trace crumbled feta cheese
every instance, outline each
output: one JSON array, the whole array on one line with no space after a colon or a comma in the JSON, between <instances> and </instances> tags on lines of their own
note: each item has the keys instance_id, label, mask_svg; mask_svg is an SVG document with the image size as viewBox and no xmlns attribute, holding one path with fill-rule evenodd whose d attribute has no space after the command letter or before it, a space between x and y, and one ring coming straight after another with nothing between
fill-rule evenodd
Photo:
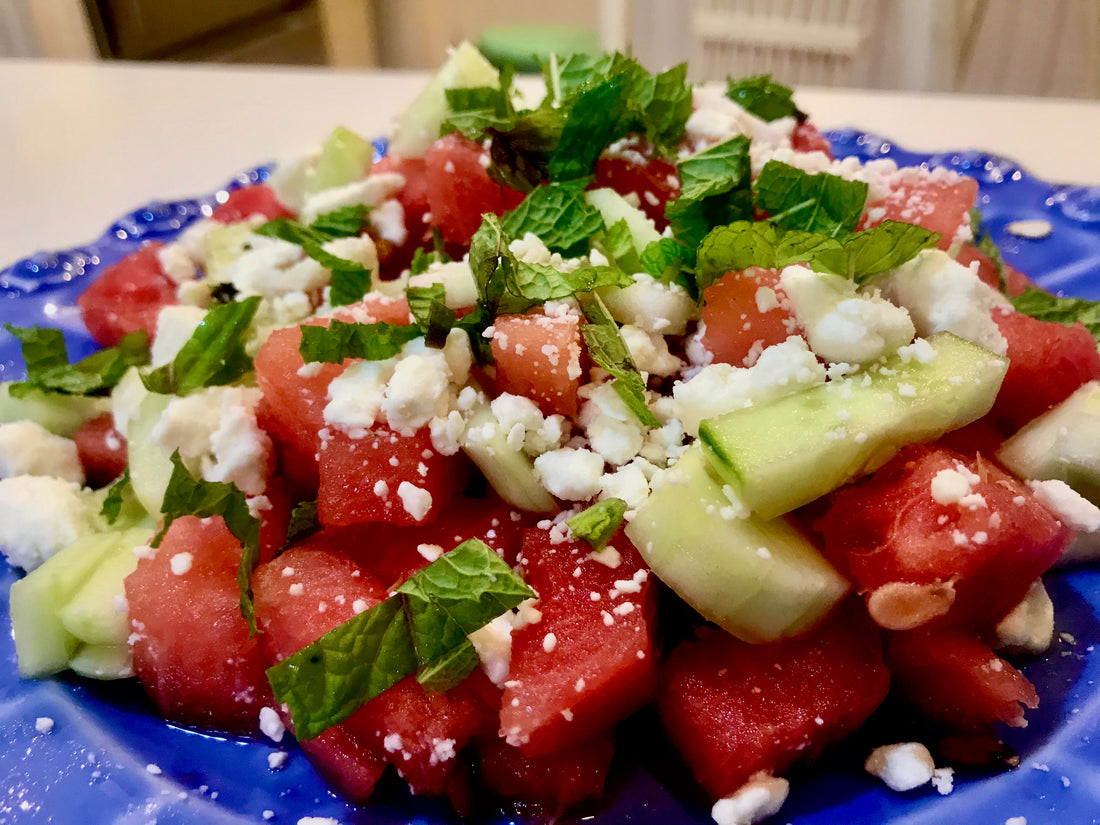
<instances>
[{"instance_id":1,"label":"crumbled feta cheese","mask_svg":"<svg viewBox=\"0 0 1100 825\"><path fill-rule=\"evenodd\" d=\"M865 770L880 779L892 790L900 792L908 791L929 783L932 779L935 769L933 758L927 748L922 744L914 742L907 742L878 747L873 750L865 763Z\"/></svg>"},{"instance_id":2,"label":"crumbled feta cheese","mask_svg":"<svg viewBox=\"0 0 1100 825\"><path fill-rule=\"evenodd\" d=\"M368 221L379 237L397 246L402 246L408 238L408 230L406 225L404 205L394 197L386 200L371 210L368 216Z\"/></svg>"},{"instance_id":3,"label":"crumbled feta cheese","mask_svg":"<svg viewBox=\"0 0 1100 825\"><path fill-rule=\"evenodd\" d=\"M97 527L99 505L75 483L52 477L22 475L0 480L0 550L10 565L29 572L80 536L93 532Z\"/></svg>"},{"instance_id":4,"label":"crumbled feta cheese","mask_svg":"<svg viewBox=\"0 0 1100 825\"><path fill-rule=\"evenodd\" d=\"M1068 527L1076 531L1090 533L1100 531L1100 509L1082 496L1063 481L1053 480L1028 481L1028 485L1039 501Z\"/></svg>"},{"instance_id":5,"label":"crumbled feta cheese","mask_svg":"<svg viewBox=\"0 0 1100 825\"><path fill-rule=\"evenodd\" d=\"M157 316L156 331L150 350L150 364L156 367L172 362L207 314L206 310L197 306L177 305L167 305L161 309Z\"/></svg>"},{"instance_id":6,"label":"crumbled feta cheese","mask_svg":"<svg viewBox=\"0 0 1100 825\"><path fill-rule=\"evenodd\" d=\"M55 725L54 718L42 716L44 717L36 717L35 727L36 731L41 734L47 734L51 733Z\"/></svg>"},{"instance_id":7,"label":"crumbled feta cheese","mask_svg":"<svg viewBox=\"0 0 1100 825\"><path fill-rule=\"evenodd\" d=\"M170 560L170 568L173 574L181 577L191 570L194 558L190 552L180 552L173 555Z\"/></svg>"},{"instance_id":8,"label":"crumbled feta cheese","mask_svg":"<svg viewBox=\"0 0 1100 825\"><path fill-rule=\"evenodd\" d=\"M389 426L397 432L408 435L425 426L434 418L447 415L455 394L451 387L451 372L445 355L439 350L428 350L418 353L412 346L407 346L401 358L397 361L386 387L381 407ZM412 344L422 344L419 339Z\"/></svg>"},{"instance_id":9,"label":"crumbled feta cheese","mask_svg":"<svg viewBox=\"0 0 1100 825\"><path fill-rule=\"evenodd\" d=\"M612 316L621 324L631 325L648 333L662 335L680 335L685 333L689 321L698 315L698 305L681 285L661 283L647 274L634 274L634 283L625 287L608 289L601 292L601 296Z\"/></svg>"},{"instance_id":10,"label":"crumbled feta cheese","mask_svg":"<svg viewBox=\"0 0 1100 825\"><path fill-rule=\"evenodd\" d=\"M300 220L306 224L312 223L318 216L347 206L364 205L371 207L377 207L398 193L405 184L405 178L401 174L389 172L371 174L357 181L341 186L325 189L309 196L301 208Z\"/></svg>"},{"instance_id":11,"label":"crumbled feta cheese","mask_svg":"<svg viewBox=\"0 0 1100 825\"><path fill-rule=\"evenodd\" d=\"M1036 580L1018 605L1009 612L994 628L997 650L1009 653L1021 653L1035 655L1045 652L1052 644L1054 632L1054 609L1052 601L1041 580Z\"/></svg>"},{"instance_id":12,"label":"crumbled feta cheese","mask_svg":"<svg viewBox=\"0 0 1100 825\"><path fill-rule=\"evenodd\" d=\"M646 499L650 492L649 482L644 467L648 463L641 459L635 459L610 473L603 474L600 479L600 498L620 498L626 503L628 511L637 509Z\"/></svg>"},{"instance_id":13,"label":"crumbled feta cheese","mask_svg":"<svg viewBox=\"0 0 1100 825\"><path fill-rule=\"evenodd\" d=\"M262 707L259 713L259 726L262 733L276 743L281 742L286 731L284 723L276 710L270 707Z\"/></svg>"},{"instance_id":14,"label":"crumbled feta cheese","mask_svg":"<svg viewBox=\"0 0 1100 825\"><path fill-rule=\"evenodd\" d=\"M680 371L684 365L681 359L670 353L667 342L664 337L658 334L647 332L639 327L627 323L620 328L620 332L635 365L641 372L662 377L670 376Z\"/></svg>"},{"instance_id":15,"label":"crumbled feta cheese","mask_svg":"<svg viewBox=\"0 0 1100 825\"><path fill-rule=\"evenodd\" d=\"M325 424L339 429L353 438L362 438L370 428L383 418L382 411L386 386L395 369L395 360L372 361L363 360L351 363L329 383L327 395L329 400L323 412Z\"/></svg>"},{"instance_id":16,"label":"crumbled feta cheese","mask_svg":"<svg viewBox=\"0 0 1100 825\"><path fill-rule=\"evenodd\" d=\"M858 292L854 281L837 275L816 273L803 266L788 266L781 274L780 283L789 300L793 312L805 330L811 350L826 361L863 364L876 360L895 351L913 339L915 328L906 310L895 305L874 294L869 295Z\"/></svg>"},{"instance_id":17,"label":"crumbled feta cheese","mask_svg":"<svg viewBox=\"0 0 1100 825\"><path fill-rule=\"evenodd\" d=\"M558 498L575 501L583 501L594 497L599 491L600 480L604 469L604 457L590 450L565 447L561 449L549 451L537 457L534 462L535 469L547 491Z\"/></svg>"},{"instance_id":18,"label":"crumbled feta cheese","mask_svg":"<svg viewBox=\"0 0 1100 825\"><path fill-rule=\"evenodd\" d=\"M581 394L586 397L580 408L579 422L586 432L592 451L599 454L606 462L615 466L623 465L635 457L643 447L646 428L630 410L611 382L583 386Z\"/></svg>"},{"instance_id":19,"label":"crumbled feta cheese","mask_svg":"<svg viewBox=\"0 0 1100 825\"><path fill-rule=\"evenodd\" d=\"M23 420L0 424L0 479L18 476L49 476L80 485L84 483L84 472L75 442L71 439L52 433L33 421Z\"/></svg>"},{"instance_id":20,"label":"crumbled feta cheese","mask_svg":"<svg viewBox=\"0 0 1100 825\"><path fill-rule=\"evenodd\" d=\"M445 302L448 307L455 310L471 307L477 303L478 297L477 286L468 262L462 261L432 263L425 272L409 277L409 287L426 287L435 284L442 284L444 288Z\"/></svg>"},{"instance_id":21,"label":"crumbled feta cheese","mask_svg":"<svg viewBox=\"0 0 1100 825\"><path fill-rule=\"evenodd\" d=\"M397 494L401 501L404 509L415 521L421 521L426 517L432 506L433 501L430 491L414 485L407 481L402 481L398 487Z\"/></svg>"},{"instance_id":22,"label":"crumbled feta cheese","mask_svg":"<svg viewBox=\"0 0 1100 825\"><path fill-rule=\"evenodd\" d=\"M717 801L711 809L711 815L717 825L753 825L778 812L786 800L789 790L788 780L760 772L753 776L735 792Z\"/></svg>"}]
</instances>

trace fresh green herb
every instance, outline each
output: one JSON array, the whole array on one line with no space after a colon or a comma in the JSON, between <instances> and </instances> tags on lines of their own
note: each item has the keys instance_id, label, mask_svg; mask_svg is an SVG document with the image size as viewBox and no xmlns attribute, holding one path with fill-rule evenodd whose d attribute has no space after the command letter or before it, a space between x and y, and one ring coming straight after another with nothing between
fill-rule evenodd
<instances>
[{"instance_id":1,"label":"fresh green herb","mask_svg":"<svg viewBox=\"0 0 1100 825\"><path fill-rule=\"evenodd\" d=\"M700 292L727 272L743 270L753 266L777 270L793 264L805 264L818 271L841 275L862 284L878 273L894 268L911 259L921 250L935 245L940 235L910 224L886 221L874 228L837 238L818 233L793 230L784 232L768 221L747 222L743 221L716 228L710 232L699 247L696 260L696 284Z\"/></svg>"},{"instance_id":2,"label":"fresh green herb","mask_svg":"<svg viewBox=\"0 0 1100 825\"><path fill-rule=\"evenodd\" d=\"M804 114L798 110L792 99L793 91L789 88L773 82L770 75L763 75L735 80L729 78L726 95L743 108L765 121L772 121L783 117L792 116L800 120L804 119Z\"/></svg>"},{"instance_id":3,"label":"fresh green herb","mask_svg":"<svg viewBox=\"0 0 1100 825\"><path fill-rule=\"evenodd\" d=\"M423 287L410 287L405 291L410 310L418 326L423 333L427 344L432 347L441 348L445 342L450 331L457 325L459 320L457 313L446 305L445 285L438 283Z\"/></svg>"},{"instance_id":4,"label":"fresh green herb","mask_svg":"<svg viewBox=\"0 0 1100 825\"><path fill-rule=\"evenodd\" d=\"M464 679L478 663L467 635L536 594L483 542L475 539L464 542L409 578L391 597L325 634L319 639L266 671L277 700L289 706L296 734L306 741L353 714L361 705L419 669L418 679L432 689L447 689Z\"/></svg>"},{"instance_id":5,"label":"fresh green herb","mask_svg":"<svg viewBox=\"0 0 1100 825\"><path fill-rule=\"evenodd\" d=\"M242 301L216 305L209 312L171 362L141 375L145 388L152 392L184 396L203 387L227 385L233 383L252 370L252 360L244 348L251 322L260 304L260 297L252 296Z\"/></svg>"},{"instance_id":6,"label":"fresh green herb","mask_svg":"<svg viewBox=\"0 0 1100 825\"><path fill-rule=\"evenodd\" d=\"M687 251L687 255L699 245L712 227L742 220L752 220L753 210L749 156L749 140L743 136L737 136L686 159L678 165L683 187L680 196L666 205L665 212L676 239Z\"/></svg>"},{"instance_id":7,"label":"fresh green herb","mask_svg":"<svg viewBox=\"0 0 1100 825\"><path fill-rule=\"evenodd\" d=\"M1017 296L1010 296L1010 300L1017 311L1043 321L1072 325L1078 322L1082 323L1100 344L1100 301L1058 296L1030 286Z\"/></svg>"},{"instance_id":8,"label":"fresh green herb","mask_svg":"<svg viewBox=\"0 0 1100 825\"><path fill-rule=\"evenodd\" d=\"M318 515L318 501L315 499L298 502L292 509L287 529L287 536L282 550L286 549L301 539L320 529L320 523Z\"/></svg>"},{"instance_id":9,"label":"fresh green herb","mask_svg":"<svg viewBox=\"0 0 1100 825\"><path fill-rule=\"evenodd\" d=\"M592 174L596 161L607 146L635 130L638 123L637 113L632 104L633 85L626 75L614 75L597 84L580 88L573 102L571 112L565 122L557 145L550 156L548 170L549 180L564 182L581 180Z\"/></svg>"},{"instance_id":10,"label":"fresh green herb","mask_svg":"<svg viewBox=\"0 0 1100 825\"><path fill-rule=\"evenodd\" d=\"M769 213L771 221L782 230L798 230L820 233L831 237L846 236L854 230L861 216L867 195L868 185L860 181L850 181L828 173L811 174L773 159L767 162L754 183L755 202L757 207Z\"/></svg>"},{"instance_id":11,"label":"fresh green herb","mask_svg":"<svg viewBox=\"0 0 1100 825\"><path fill-rule=\"evenodd\" d=\"M361 300L371 286L371 272L360 263L342 258L324 249L323 245L336 238L358 236L363 228L367 207L360 205L354 205L320 215L312 224L306 226L293 219L281 218L267 222L255 230L257 234L278 238L302 247L304 253L331 271L329 301L334 306L342 306Z\"/></svg>"},{"instance_id":12,"label":"fresh green herb","mask_svg":"<svg viewBox=\"0 0 1100 825\"><path fill-rule=\"evenodd\" d=\"M21 328L6 322L3 327L19 340L27 371L26 380L9 384L9 395L20 398L35 390L72 395L103 396L108 394L131 366L140 366L149 362L147 336L144 329L129 333L123 337L118 346L98 351L74 364L69 363L67 347L61 330L54 328Z\"/></svg>"},{"instance_id":13,"label":"fresh green herb","mask_svg":"<svg viewBox=\"0 0 1100 825\"><path fill-rule=\"evenodd\" d=\"M521 238L529 232L537 235L550 250L560 252L569 257L574 257L587 251L588 238L604 229L604 223L599 211L585 201L583 185L544 185L532 190L517 208L505 214L502 220L502 228L509 237Z\"/></svg>"},{"instance_id":14,"label":"fresh green herb","mask_svg":"<svg viewBox=\"0 0 1100 825\"><path fill-rule=\"evenodd\" d=\"M633 360L617 325L606 306L596 293L580 296L580 303L588 322L583 325L581 330L592 360L612 376L615 390L638 420L647 427L658 427L660 423L646 405L645 384Z\"/></svg>"},{"instance_id":15,"label":"fresh green herb","mask_svg":"<svg viewBox=\"0 0 1100 825\"><path fill-rule=\"evenodd\" d=\"M627 503L621 499L612 497L600 501L578 514L567 520L566 524L570 529L574 537L584 540L596 550L602 550L618 530L622 523L627 509Z\"/></svg>"},{"instance_id":16,"label":"fresh green herb","mask_svg":"<svg viewBox=\"0 0 1100 825\"><path fill-rule=\"evenodd\" d=\"M515 283L515 272L519 265L515 257L508 248L508 238L498 217L486 213L479 228L472 238L468 258L478 292L478 303L485 311L488 320L500 314L521 313L534 306L537 302L509 291L509 285Z\"/></svg>"},{"instance_id":17,"label":"fresh green herb","mask_svg":"<svg viewBox=\"0 0 1100 825\"><path fill-rule=\"evenodd\" d=\"M441 234L438 228L433 228L433 250L429 252L422 247L415 250L410 266L410 275L424 274L433 263L449 263L452 259L445 249Z\"/></svg>"},{"instance_id":18,"label":"fresh green herb","mask_svg":"<svg viewBox=\"0 0 1100 825\"><path fill-rule=\"evenodd\" d=\"M511 85L511 77L502 74L500 85L496 87L455 88L444 91L451 114L441 127L440 136L456 131L472 139L478 139L487 128L507 128L515 119L515 110L512 104Z\"/></svg>"},{"instance_id":19,"label":"fresh green herb","mask_svg":"<svg viewBox=\"0 0 1100 825\"><path fill-rule=\"evenodd\" d=\"M685 270L695 266L693 250L689 249L674 238L663 237L648 244L639 260L644 271L659 281L666 283L677 281Z\"/></svg>"},{"instance_id":20,"label":"fresh green herb","mask_svg":"<svg viewBox=\"0 0 1100 825\"><path fill-rule=\"evenodd\" d=\"M526 263L521 261L517 265L508 284L508 288L512 293L535 302L558 300L606 286L626 286L633 283L633 279L619 268L608 266L582 266L567 272L560 271L553 267Z\"/></svg>"},{"instance_id":21,"label":"fresh green herb","mask_svg":"<svg viewBox=\"0 0 1100 825\"><path fill-rule=\"evenodd\" d=\"M396 356L407 343L423 334L418 326L380 322L370 324L350 323L332 319L328 326L303 325L299 352L305 362L341 363L347 359L384 360Z\"/></svg>"},{"instance_id":22,"label":"fresh green herb","mask_svg":"<svg viewBox=\"0 0 1100 825\"><path fill-rule=\"evenodd\" d=\"M238 571L241 612L247 623L251 634L257 633L251 583L251 578L259 559L259 539L260 521L250 513L245 494L231 483L205 481L194 478L184 464L177 449L171 456L173 468L165 493L161 509L163 518L162 527L151 542L151 546L158 547L171 525L177 518L188 515L204 518L221 516L230 532L242 543L242 553Z\"/></svg>"},{"instance_id":23,"label":"fresh green herb","mask_svg":"<svg viewBox=\"0 0 1100 825\"><path fill-rule=\"evenodd\" d=\"M130 470L128 465L121 474L110 487L101 508L101 515L109 524L113 524L117 521L128 498L132 496L132 488L130 478Z\"/></svg>"},{"instance_id":24,"label":"fresh green herb","mask_svg":"<svg viewBox=\"0 0 1100 825\"><path fill-rule=\"evenodd\" d=\"M997 274L999 286L1002 292L1007 291L1007 280L1006 267L1000 250L983 224L981 211L975 207L970 210L970 222L975 244L979 251L986 255L992 263Z\"/></svg>"}]
</instances>

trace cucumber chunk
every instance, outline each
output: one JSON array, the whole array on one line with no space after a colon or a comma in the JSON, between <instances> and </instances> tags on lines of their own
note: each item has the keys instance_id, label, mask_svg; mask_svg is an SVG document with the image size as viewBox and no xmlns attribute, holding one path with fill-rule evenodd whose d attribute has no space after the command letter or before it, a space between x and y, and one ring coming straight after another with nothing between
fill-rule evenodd
<instances>
[{"instance_id":1,"label":"cucumber chunk","mask_svg":"<svg viewBox=\"0 0 1100 825\"><path fill-rule=\"evenodd\" d=\"M361 136L342 126L337 126L328 137L322 147L310 186L310 190L315 193L330 188L346 185L362 179L369 172L373 156L373 146Z\"/></svg>"},{"instance_id":2,"label":"cucumber chunk","mask_svg":"<svg viewBox=\"0 0 1100 825\"><path fill-rule=\"evenodd\" d=\"M444 91L451 88L470 88L496 86L499 81L499 72L469 41L463 41L453 49L447 60L429 83L397 119L390 143L390 150L398 156L411 158L422 157L427 148L440 136L440 128L451 112Z\"/></svg>"},{"instance_id":3,"label":"cucumber chunk","mask_svg":"<svg viewBox=\"0 0 1100 825\"><path fill-rule=\"evenodd\" d=\"M939 333L926 339L935 356L925 360L894 355L864 371L757 406L741 409L701 422L700 438L712 467L745 506L764 519L773 518L815 500L843 484L884 464L905 444L931 441L984 415L991 408L1007 368L1007 360L950 333Z\"/></svg>"},{"instance_id":4,"label":"cucumber chunk","mask_svg":"<svg viewBox=\"0 0 1100 825\"><path fill-rule=\"evenodd\" d=\"M730 513L731 503L723 492L721 483L713 474L698 442L688 448L660 485L638 509L625 531L657 576L704 617L746 642L761 643L798 635L813 627L848 591L851 585L835 570L803 533L785 519L737 518Z\"/></svg>"},{"instance_id":5,"label":"cucumber chunk","mask_svg":"<svg viewBox=\"0 0 1100 825\"><path fill-rule=\"evenodd\" d=\"M1100 382L1092 381L1083 385L1062 403L1031 421L1003 444L997 454L997 459L1016 475L1026 479L1063 481L1094 504L1100 506Z\"/></svg>"},{"instance_id":6,"label":"cucumber chunk","mask_svg":"<svg viewBox=\"0 0 1100 825\"><path fill-rule=\"evenodd\" d=\"M171 457L152 439L152 432L171 399L171 396L149 393L141 403L135 416L127 426L128 455L131 485L138 500L148 513L155 517L160 514L164 496L172 471Z\"/></svg>"},{"instance_id":7,"label":"cucumber chunk","mask_svg":"<svg viewBox=\"0 0 1100 825\"><path fill-rule=\"evenodd\" d=\"M0 387L0 424L24 420L31 420L53 433L69 438L86 422L110 410L110 401L105 398L77 396L33 390L28 394L19 398L9 395L10 382L1 382Z\"/></svg>"},{"instance_id":8,"label":"cucumber chunk","mask_svg":"<svg viewBox=\"0 0 1100 825\"><path fill-rule=\"evenodd\" d=\"M72 597L98 566L116 548L116 535L108 533L98 533L80 538L53 556L29 574L13 583L10 590L10 615L19 673L25 678L41 677L64 670L80 644L80 640L66 629L58 617L58 612Z\"/></svg>"},{"instance_id":9,"label":"cucumber chunk","mask_svg":"<svg viewBox=\"0 0 1100 825\"><path fill-rule=\"evenodd\" d=\"M625 221L631 236L634 249L640 259L647 246L661 237L653 221L643 212L629 203L612 188L598 188L584 192L586 201L600 212L606 226L610 227L622 220Z\"/></svg>"},{"instance_id":10,"label":"cucumber chunk","mask_svg":"<svg viewBox=\"0 0 1100 825\"><path fill-rule=\"evenodd\" d=\"M137 530L118 534L114 551L103 558L67 603L58 610L58 618L67 631L86 644L102 644L125 645L130 632L129 620L124 601L124 579L136 568L137 560L132 548L148 541L152 535L151 531Z\"/></svg>"},{"instance_id":11,"label":"cucumber chunk","mask_svg":"<svg viewBox=\"0 0 1100 825\"><path fill-rule=\"evenodd\" d=\"M127 644L121 645L85 645L80 648L70 661L69 666L78 675L101 680L107 680L133 677L134 673L131 653Z\"/></svg>"},{"instance_id":12,"label":"cucumber chunk","mask_svg":"<svg viewBox=\"0 0 1100 825\"><path fill-rule=\"evenodd\" d=\"M543 487L535 470L533 460L521 451L514 450L507 444L507 435L487 402L481 402L472 412L467 424L467 434L463 441L462 448L484 474L491 487L508 503L524 511L540 513L549 513L557 510L557 505L553 497Z\"/></svg>"},{"instance_id":13,"label":"cucumber chunk","mask_svg":"<svg viewBox=\"0 0 1100 825\"><path fill-rule=\"evenodd\" d=\"M213 283L225 283L224 272L249 249L255 237L254 227L250 221L213 226L203 239L205 279Z\"/></svg>"}]
</instances>

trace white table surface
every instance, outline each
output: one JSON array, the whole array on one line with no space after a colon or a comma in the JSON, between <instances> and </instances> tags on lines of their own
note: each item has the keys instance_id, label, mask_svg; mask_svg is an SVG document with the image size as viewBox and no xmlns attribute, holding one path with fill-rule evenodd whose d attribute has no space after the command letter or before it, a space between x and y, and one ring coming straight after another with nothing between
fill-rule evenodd
<instances>
[{"instance_id":1,"label":"white table surface","mask_svg":"<svg viewBox=\"0 0 1100 825\"><path fill-rule=\"evenodd\" d=\"M387 133L393 117L427 81L423 73L291 68L0 60L0 268L37 250L73 246L96 238L115 218L155 198L174 199L213 191L242 169L303 152L320 142L338 122L370 137ZM888 93L807 88L798 92L797 101L822 128L854 126L886 136L908 149L927 151L978 148L1011 158L1049 181L1100 184L1100 155L1095 142L1100 130L1100 102Z\"/></svg>"}]
</instances>

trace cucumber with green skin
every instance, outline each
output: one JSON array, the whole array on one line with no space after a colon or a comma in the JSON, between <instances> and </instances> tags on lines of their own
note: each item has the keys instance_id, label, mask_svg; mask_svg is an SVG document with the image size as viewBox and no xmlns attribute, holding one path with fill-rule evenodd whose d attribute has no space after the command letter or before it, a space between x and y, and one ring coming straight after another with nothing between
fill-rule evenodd
<instances>
[{"instance_id":1,"label":"cucumber with green skin","mask_svg":"<svg viewBox=\"0 0 1100 825\"><path fill-rule=\"evenodd\" d=\"M488 402L482 402L471 413L467 426L467 437L463 440L462 449L479 468L492 488L508 503L526 512L551 513L557 510L557 505L553 497L543 487L530 457L521 451L514 450L507 444L508 434L500 424ZM474 438L469 437L471 432L476 433Z\"/></svg>"},{"instance_id":2,"label":"cucumber with green skin","mask_svg":"<svg viewBox=\"0 0 1100 825\"><path fill-rule=\"evenodd\" d=\"M160 514L164 496L172 471L171 457L152 439L152 432L172 397L150 392L140 404L137 415L127 425L128 456L131 485L137 499L149 514L156 516Z\"/></svg>"},{"instance_id":3,"label":"cucumber with green skin","mask_svg":"<svg viewBox=\"0 0 1100 825\"><path fill-rule=\"evenodd\" d=\"M928 442L983 416L992 406L1007 369L1007 360L952 334L940 332L926 339L935 355L926 362L896 354L856 374L759 405L738 410L701 422L700 439L713 470L734 492L739 501L761 518L772 518L791 511L884 464L905 444Z\"/></svg>"},{"instance_id":4,"label":"cucumber with green skin","mask_svg":"<svg viewBox=\"0 0 1100 825\"><path fill-rule=\"evenodd\" d=\"M1100 506L1100 382L1092 381L1081 386L1066 400L1033 420L1004 442L997 454L998 461L1022 478L1033 480L1058 480L1063 481L1094 504Z\"/></svg>"},{"instance_id":5,"label":"cucumber with green skin","mask_svg":"<svg viewBox=\"0 0 1100 825\"><path fill-rule=\"evenodd\" d=\"M12 382L0 382L0 423L8 423L25 420L31 420L56 435L71 437L84 423L110 410L110 401L106 398L79 396L33 390L21 397L10 396L9 388Z\"/></svg>"},{"instance_id":6,"label":"cucumber with green skin","mask_svg":"<svg viewBox=\"0 0 1100 825\"><path fill-rule=\"evenodd\" d=\"M310 191L314 193L327 189L346 185L362 179L366 176L370 169L373 156L373 147L371 143L345 127L338 126L329 135L322 147L320 156L314 169L314 175L310 185Z\"/></svg>"},{"instance_id":7,"label":"cucumber with green skin","mask_svg":"<svg viewBox=\"0 0 1100 825\"><path fill-rule=\"evenodd\" d=\"M799 635L814 626L849 591L850 586L800 530L784 518L765 520L757 517L737 518L720 482L713 474L698 442L690 446L638 510L625 530L656 575L705 618L746 642L763 643Z\"/></svg>"}]
</instances>

